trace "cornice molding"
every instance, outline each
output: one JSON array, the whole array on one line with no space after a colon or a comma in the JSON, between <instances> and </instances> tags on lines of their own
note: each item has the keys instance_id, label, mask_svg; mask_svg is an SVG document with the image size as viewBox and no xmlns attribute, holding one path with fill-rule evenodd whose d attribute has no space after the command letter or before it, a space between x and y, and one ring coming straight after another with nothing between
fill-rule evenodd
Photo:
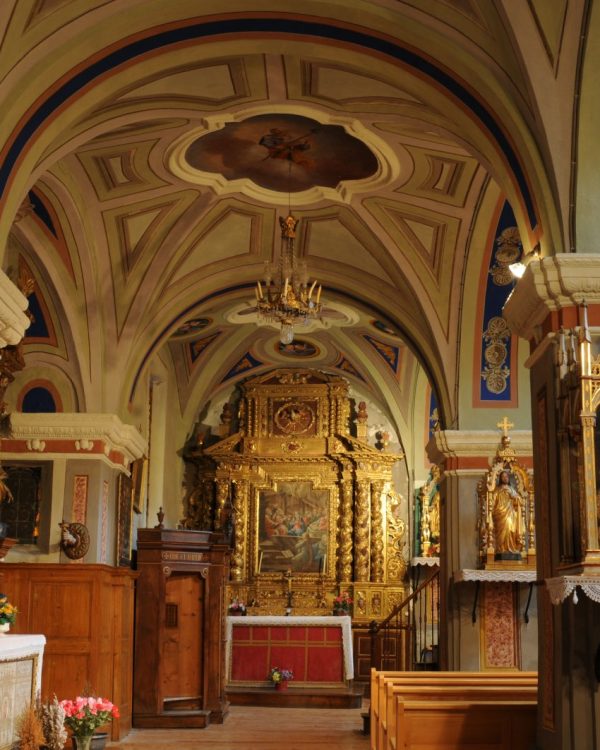
<instances>
[{"instance_id":1,"label":"cornice molding","mask_svg":"<svg viewBox=\"0 0 600 750\"><path fill-rule=\"evenodd\" d=\"M4 272L0 270L0 348L10 345L15 345L19 343L30 324L30 320L24 312L28 306L28 302L26 298Z\"/></svg>"},{"instance_id":2,"label":"cornice molding","mask_svg":"<svg viewBox=\"0 0 600 750\"><path fill-rule=\"evenodd\" d=\"M427 453L430 459L436 463L441 463L449 458L471 458L476 457L488 459L491 463L501 443L501 436L498 430L473 431L451 430L443 430L434 433L427 447ZM531 456L533 451L532 434L531 430L511 430L510 435L510 444L518 456Z\"/></svg>"},{"instance_id":3,"label":"cornice molding","mask_svg":"<svg viewBox=\"0 0 600 750\"><path fill-rule=\"evenodd\" d=\"M554 256L531 261L509 297L503 309L503 315L513 332L526 339L530 340L535 338L537 328L550 312L579 305L585 302L589 305L600 304L600 254L559 254Z\"/></svg>"},{"instance_id":4,"label":"cornice molding","mask_svg":"<svg viewBox=\"0 0 600 750\"><path fill-rule=\"evenodd\" d=\"M147 441L134 426L123 423L115 414L67 413L31 414L15 412L11 414L12 433L11 440L27 441L29 450L44 450L41 443L48 443L48 449L53 450L49 441L73 441L73 452L79 455L93 452L96 443L100 443L104 454L121 453L127 463L147 454Z\"/></svg>"}]
</instances>

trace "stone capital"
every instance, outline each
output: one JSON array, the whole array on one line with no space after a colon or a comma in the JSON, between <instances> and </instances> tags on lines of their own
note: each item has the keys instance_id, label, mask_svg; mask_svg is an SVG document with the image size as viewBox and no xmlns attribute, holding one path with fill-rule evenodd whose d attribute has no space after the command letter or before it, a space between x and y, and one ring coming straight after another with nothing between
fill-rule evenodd
<instances>
[{"instance_id":1,"label":"stone capital","mask_svg":"<svg viewBox=\"0 0 600 750\"><path fill-rule=\"evenodd\" d=\"M440 465L451 463L457 468L486 470L490 466L501 443L501 436L498 430L446 430L435 432L427 446L427 455L431 462ZM531 430L511 430L510 435L510 444L518 457L531 457L533 449Z\"/></svg>"},{"instance_id":2,"label":"stone capital","mask_svg":"<svg viewBox=\"0 0 600 750\"><path fill-rule=\"evenodd\" d=\"M503 315L513 332L526 339L538 342L542 335L541 326L549 315L570 308L575 308L585 302L589 307L600 306L600 254L587 254L562 254L531 261L522 277L509 297L503 309Z\"/></svg>"}]
</instances>

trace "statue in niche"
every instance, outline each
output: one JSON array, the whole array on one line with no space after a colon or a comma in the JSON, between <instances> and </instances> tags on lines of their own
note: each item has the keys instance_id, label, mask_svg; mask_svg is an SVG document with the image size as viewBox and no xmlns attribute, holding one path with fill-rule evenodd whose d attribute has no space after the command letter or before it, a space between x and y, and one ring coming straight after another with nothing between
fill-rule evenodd
<instances>
[{"instance_id":1,"label":"statue in niche","mask_svg":"<svg viewBox=\"0 0 600 750\"><path fill-rule=\"evenodd\" d=\"M417 540L417 548L423 557L438 557L440 553L440 532L441 528L440 507L441 502L439 488L441 473L440 468L435 465L431 467L429 477L418 493L418 501L416 505L416 511L421 514L417 519L417 529L420 529L420 536Z\"/></svg>"},{"instance_id":2,"label":"statue in niche","mask_svg":"<svg viewBox=\"0 0 600 750\"><path fill-rule=\"evenodd\" d=\"M499 474L496 486L492 491L490 506L494 540L494 545L496 556L500 555L505 559L511 559L516 555L519 560L525 545L524 512L524 501L510 482L510 471L502 470Z\"/></svg>"},{"instance_id":3,"label":"statue in niche","mask_svg":"<svg viewBox=\"0 0 600 750\"><path fill-rule=\"evenodd\" d=\"M503 431L501 443L492 466L478 485L479 515L480 556L483 566L490 569L497 568L509 568L524 565L534 568L536 559L535 534L534 494L530 473L518 461L508 435L508 429L512 426L505 417L498 425Z\"/></svg>"}]
</instances>

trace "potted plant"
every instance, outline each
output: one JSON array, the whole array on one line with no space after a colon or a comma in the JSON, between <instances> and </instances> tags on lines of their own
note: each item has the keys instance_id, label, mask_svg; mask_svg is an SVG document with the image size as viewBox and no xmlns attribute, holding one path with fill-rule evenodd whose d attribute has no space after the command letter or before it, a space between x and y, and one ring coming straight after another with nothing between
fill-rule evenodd
<instances>
[{"instance_id":1,"label":"potted plant","mask_svg":"<svg viewBox=\"0 0 600 750\"><path fill-rule=\"evenodd\" d=\"M228 614L231 616L242 616L246 615L246 606L239 598L234 598L229 605L228 610Z\"/></svg>"},{"instance_id":2,"label":"potted plant","mask_svg":"<svg viewBox=\"0 0 600 750\"><path fill-rule=\"evenodd\" d=\"M276 667L272 667L269 674L269 678L277 690L283 690L287 689L289 681L293 679L293 670Z\"/></svg>"},{"instance_id":3,"label":"potted plant","mask_svg":"<svg viewBox=\"0 0 600 750\"><path fill-rule=\"evenodd\" d=\"M333 607L333 614L340 616L350 616L351 606L353 601L348 592L343 592L334 598Z\"/></svg>"},{"instance_id":4,"label":"potted plant","mask_svg":"<svg viewBox=\"0 0 600 750\"><path fill-rule=\"evenodd\" d=\"M0 594L0 633L4 634L10 630L10 626L16 621L17 609L8 601L8 597L4 594Z\"/></svg>"},{"instance_id":5,"label":"potted plant","mask_svg":"<svg viewBox=\"0 0 600 750\"><path fill-rule=\"evenodd\" d=\"M120 716L118 708L109 701L103 698L77 696L74 700L62 700L59 705L65 710L65 725L72 730L74 750L90 750L93 734L96 729L111 720Z\"/></svg>"}]
</instances>

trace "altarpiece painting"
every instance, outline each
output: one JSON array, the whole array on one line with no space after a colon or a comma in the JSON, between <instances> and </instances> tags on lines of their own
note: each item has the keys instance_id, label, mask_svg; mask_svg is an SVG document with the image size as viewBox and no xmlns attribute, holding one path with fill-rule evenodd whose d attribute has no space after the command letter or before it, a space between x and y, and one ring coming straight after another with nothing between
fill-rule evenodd
<instances>
[{"instance_id":1,"label":"altarpiece painting","mask_svg":"<svg viewBox=\"0 0 600 750\"><path fill-rule=\"evenodd\" d=\"M329 490L315 489L310 481L279 482L276 490L261 489L258 494L258 573L283 572L289 570L293 573L324 573L327 565L330 530Z\"/></svg>"}]
</instances>

